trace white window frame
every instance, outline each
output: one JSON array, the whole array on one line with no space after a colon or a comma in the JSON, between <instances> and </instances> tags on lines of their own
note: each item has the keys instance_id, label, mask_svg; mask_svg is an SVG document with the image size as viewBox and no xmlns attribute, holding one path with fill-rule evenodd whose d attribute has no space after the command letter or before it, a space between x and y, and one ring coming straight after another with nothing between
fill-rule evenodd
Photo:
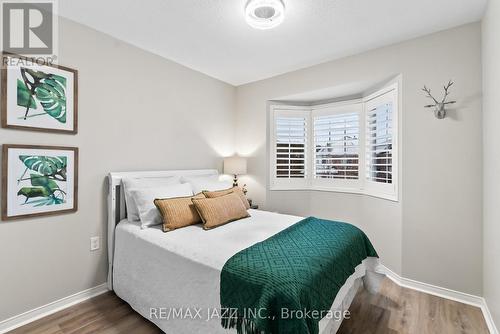
<instances>
[{"instance_id":1,"label":"white window frame","mask_svg":"<svg viewBox=\"0 0 500 334\"><path fill-rule=\"evenodd\" d=\"M398 86L397 84L393 84L369 96L364 99L365 112L365 116L368 110L371 110L374 106L389 102L393 105L393 116L392 126L393 130L392 139L392 183L381 183L372 181L367 178L366 173L363 175L364 179L364 192L368 195L391 200L396 201L398 200L399 168L399 114L400 110L399 105L399 97ZM364 127L368 126L367 122L365 118ZM365 170L367 165L365 157ZM366 146L368 146L368 142L366 140ZM365 146L365 152L368 150Z\"/></svg>"},{"instance_id":2,"label":"white window frame","mask_svg":"<svg viewBox=\"0 0 500 334\"><path fill-rule=\"evenodd\" d=\"M311 145L313 149L311 171L311 185L313 189L319 190L347 192L361 190L362 186L363 178L365 174L365 165L363 162L365 144L364 133L364 118L363 105L361 100L354 100L345 102L319 106L311 110L311 118L312 140ZM359 136L359 161L358 180L327 179L319 179L315 177L316 163L315 164L314 121L315 117L327 115L333 115L346 114L349 113L358 113L360 125L359 127L360 131Z\"/></svg>"},{"instance_id":3,"label":"white window frame","mask_svg":"<svg viewBox=\"0 0 500 334\"><path fill-rule=\"evenodd\" d=\"M270 144L271 142L270 151L270 168L271 190L302 190L310 188L310 162L311 156L309 148L311 135L311 119L310 121L311 108L305 107L282 105L273 105L271 108L271 120L270 124L271 128ZM305 155L305 178L276 178L276 158L277 154L276 147L276 135L275 131L276 127L276 118L281 116L305 116L307 120L306 133L307 131Z\"/></svg>"},{"instance_id":4,"label":"white window frame","mask_svg":"<svg viewBox=\"0 0 500 334\"><path fill-rule=\"evenodd\" d=\"M399 83L394 83L379 90L375 93L360 99L346 101L313 106L303 106L278 104L270 106L269 125L270 130L269 151L269 190L273 191L292 190L311 190L361 194L399 202L399 141L401 136L400 132L399 121L401 110L399 88ZM322 179L315 179L315 161L314 116L348 113L359 112L360 118L359 176L358 180ZM379 104L391 101L394 107L393 116L392 159L392 184L381 183L368 180L366 173L366 158L367 146L366 133L367 129L366 114L374 104ZM306 128L307 134L305 156L306 162L305 167L306 171L305 178L300 179L276 178L276 148L275 119L279 116L304 116L308 119Z\"/></svg>"}]
</instances>

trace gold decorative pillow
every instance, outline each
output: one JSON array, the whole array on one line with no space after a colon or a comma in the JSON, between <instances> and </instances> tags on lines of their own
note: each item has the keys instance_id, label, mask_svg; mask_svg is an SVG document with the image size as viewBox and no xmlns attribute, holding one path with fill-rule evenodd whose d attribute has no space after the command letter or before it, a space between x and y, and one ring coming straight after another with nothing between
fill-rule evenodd
<instances>
[{"instance_id":1,"label":"gold decorative pillow","mask_svg":"<svg viewBox=\"0 0 500 334\"><path fill-rule=\"evenodd\" d=\"M234 186L234 187L228 189L216 191L203 191L203 194L208 198L214 198L226 195L232 193L234 193L238 195L242 201L244 205L247 210L251 207L248 200L242 190L238 186Z\"/></svg>"},{"instance_id":2,"label":"gold decorative pillow","mask_svg":"<svg viewBox=\"0 0 500 334\"><path fill-rule=\"evenodd\" d=\"M213 198L193 198L192 200L203 222L203 228L206 230L214 228L239 219L245 218L250 216L240 198L241 197L234 193L229 193L229 194Z\"/></svg>"},{"instance_id":3,"label":"gold decorative pillow","mask_svg":"<svg viewBox=\"0 0 500 334\"><path fill-rule=\"evenodd\" d=\"M191 199L199 199L206 198L201 193L194 196L160 199L155 199L154 203L160 212L163 220L163 231L166 232L180 228L200 223L202 222L200 217Z\"/></svg>"}]
</instances>

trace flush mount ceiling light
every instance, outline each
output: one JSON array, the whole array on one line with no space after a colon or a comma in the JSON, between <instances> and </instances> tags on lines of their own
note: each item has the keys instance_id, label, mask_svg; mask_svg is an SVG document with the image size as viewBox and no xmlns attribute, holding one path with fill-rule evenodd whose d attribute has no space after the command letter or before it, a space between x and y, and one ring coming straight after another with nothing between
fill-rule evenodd
<instances>
[{"instance_id":1,"label":"flush mount ceiling light","mask_svg":"<svg viewBox=\"0 0 500 334\"><path fill-rule=\"evenodd\" d=\"M246 6L245 10L246 18L246 22L252 27L256 29L262 29L262 30L274 28L283 22L285 13L285 6L281 0L249 0Z\"/></svg>"}]
</instances>

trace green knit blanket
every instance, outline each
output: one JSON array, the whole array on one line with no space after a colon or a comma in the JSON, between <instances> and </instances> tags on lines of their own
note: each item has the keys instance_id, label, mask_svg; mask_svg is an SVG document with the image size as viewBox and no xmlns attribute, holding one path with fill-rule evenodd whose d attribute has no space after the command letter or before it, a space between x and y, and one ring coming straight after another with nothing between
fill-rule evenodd
<instances>
[{"instance_id":1,"label":"green knit blanket","mask_svg":"<svg viewBox=\"0 0 500 334\"><path fill-rule=\"evenodd\" d=\"M351 274L355 273L355 267L368 257L379 257L368 238L361 230L350 224L309 217L265 240L237 253L226 262L221 272L220 293L222 312L222 327L227 328L236 328L239 334L298 333L318 334L319 330L319 321L327 315L339 290Z\"/></svg>"}]
</instances>

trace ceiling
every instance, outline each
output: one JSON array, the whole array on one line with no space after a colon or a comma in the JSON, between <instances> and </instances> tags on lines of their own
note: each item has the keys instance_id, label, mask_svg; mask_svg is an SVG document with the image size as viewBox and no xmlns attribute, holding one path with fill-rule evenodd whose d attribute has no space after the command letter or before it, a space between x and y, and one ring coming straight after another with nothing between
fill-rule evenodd
<instances>
[{"instance_id":1,"label":"ceiling","mask_svg":"<svg viewBox=\"0 0 500 334\"><path fill-rule=\"evenodd\" d=\"M487 0L284 0L286 8L286 17L283 24L272 30L255 30L247 25L244 18L244 7L247 0L75 0L59 1L59 14L146 50L233 85L240 85L397 42L482 19Z\"/></svg>"}]
</instances>

